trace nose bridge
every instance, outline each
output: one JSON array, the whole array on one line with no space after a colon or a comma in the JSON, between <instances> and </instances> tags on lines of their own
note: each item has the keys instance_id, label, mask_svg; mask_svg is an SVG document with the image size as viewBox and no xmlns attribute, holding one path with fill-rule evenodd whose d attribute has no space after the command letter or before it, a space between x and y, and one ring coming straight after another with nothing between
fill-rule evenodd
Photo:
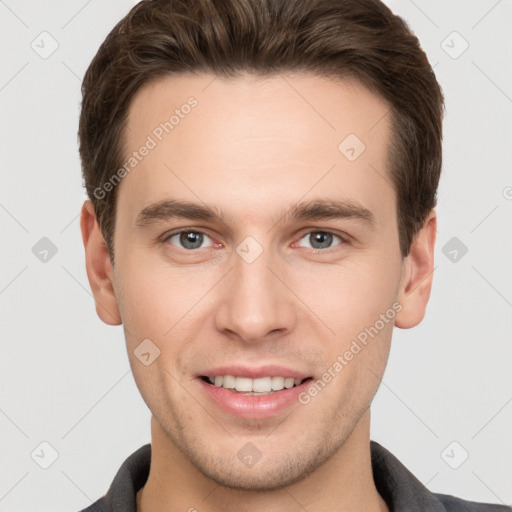
<instances>
[{"instance_id":1,"label":"nose bridge","mask_svg":"<svg viewBox=\"0 0 512 512\"><path fill-rule=\"evenodd\" d=\"M279 266L276 255L269 249L265 248L252 237L248 237L239 244L232 256L233 271L229 273L230 284L223 295L216 313L216 322L218 330L227 330L237 333L244 341L254 341L261 340L269 333L276 330L287 331L293 327L294 317L293 306L290 295L274 273Z\"/></svg>"}]
</instances>

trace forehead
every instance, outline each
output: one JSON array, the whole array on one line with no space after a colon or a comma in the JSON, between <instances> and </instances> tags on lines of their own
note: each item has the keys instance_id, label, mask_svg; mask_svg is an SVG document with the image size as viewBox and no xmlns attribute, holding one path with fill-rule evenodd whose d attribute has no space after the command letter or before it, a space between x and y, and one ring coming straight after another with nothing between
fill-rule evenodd
<instances>
[{"instance_id":1,"label":"forehead","mask_svg":"<svg viewBox=\"0 0 512 512\"><path fill-rule=\"evenodd\" d=\"M135 165L126 167L128 171L120 186L119 197L120 207L128 198L134 214L144 206L170 196L217 204L229 213L238 205L245 215L262 214L262 205L270 206L273 202L281 210L284 204L296 202L304 196L357 199L370 204L387 197L393 211L395 205L387 161L390 132L389 105L357 82L333 81L323 77L293 74L264 77L249 75L227 78L206 74L197 75L187 74L158 79L142 87L135 96L131 104L124 135L127 161L133 152L138 153ZM144 145L150 149L139 155Z\"/></svg>"}]
</instances>

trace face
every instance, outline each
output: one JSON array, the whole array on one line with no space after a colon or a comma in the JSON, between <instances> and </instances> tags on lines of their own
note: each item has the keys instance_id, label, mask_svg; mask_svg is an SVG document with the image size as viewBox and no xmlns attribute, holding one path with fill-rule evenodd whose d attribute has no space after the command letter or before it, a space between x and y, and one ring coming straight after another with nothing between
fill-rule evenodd
<instances>
[{"instance_id":1,"label":"face","mask_svg":"<svg viewBox=\"0 0 512 512\"><path fill-rule=\"evenodd\" d=\"M226 486L248 489L272 489L297 481L334 455L358 430L368 429L368 410L386 365L393 326L400 311L405 267L399 248L395 197L388 171L389 105L360 85L295 74L262 79L248 76L228 79L206 75L186 75L156 81L139 90L130 108L126 134L127 159L137 150L137 161L118 186L114 268L111 274L114 306L124 326L129 358L137 385L161 432L201 473ZM297 379L298 386L256 396L240 393L243 389L268 393L269 386L288 386ZM175 113L171 128L164 124ZM206 381L217 375L214 385Z\"/></svg>"}]
</instances>

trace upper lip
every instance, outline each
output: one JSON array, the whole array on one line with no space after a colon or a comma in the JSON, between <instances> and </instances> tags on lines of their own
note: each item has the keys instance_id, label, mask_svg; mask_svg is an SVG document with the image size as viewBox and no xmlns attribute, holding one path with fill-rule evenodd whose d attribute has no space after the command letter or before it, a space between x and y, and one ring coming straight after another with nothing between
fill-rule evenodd
<instances>
[{"instance_id":1,"label":"upper lip","mask_svg":"<svg viewBox=\"0 0 512 512\"><path fill-rule=\"evenodd\" d=\"M297 370L277 365L268 365L257 367L252 367L235 365L217 367L207 370L203 373L198 374L198 377L209 377L229 375L255 379L257 378L279 376L279 377L299 379L302 380L312 376Z\"/></svg>"}]
</instances>

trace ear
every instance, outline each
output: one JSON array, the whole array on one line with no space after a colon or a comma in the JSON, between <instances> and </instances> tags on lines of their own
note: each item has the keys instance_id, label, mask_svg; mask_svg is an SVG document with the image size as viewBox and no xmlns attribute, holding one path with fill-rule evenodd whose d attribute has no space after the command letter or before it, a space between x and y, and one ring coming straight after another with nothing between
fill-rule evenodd
<instances>
[{"instance_id":1,"label":"ear","mask_svg":"<svg viewBox=\"0 0 512 512\"><path fill-rule=\"evenodd\" d=\"M114 288L113 281L113 269L111 264L107 247L97 221L92 202L87 199L82 206L80 224L85 251L87 275L95 301L96 311L101 320L109 325L119 325L122 323Z\"/></svg>"},{"instance_id":2,"label":"ear","mask_svg":"<svg viewBox=\"0 0 512 512\"><path fill-rule=\"evenodd\" d=\"M434 248L436 239L437 219L435 210L431 210L425 221L423 226L413 239L410 252L402 264L402 277L400 285L398 300L403 309L395 316L395 325L400 328L407 329L415 326L423 320L430 295L432 285L434 265Z\"/></svg>"}]
</instances>

